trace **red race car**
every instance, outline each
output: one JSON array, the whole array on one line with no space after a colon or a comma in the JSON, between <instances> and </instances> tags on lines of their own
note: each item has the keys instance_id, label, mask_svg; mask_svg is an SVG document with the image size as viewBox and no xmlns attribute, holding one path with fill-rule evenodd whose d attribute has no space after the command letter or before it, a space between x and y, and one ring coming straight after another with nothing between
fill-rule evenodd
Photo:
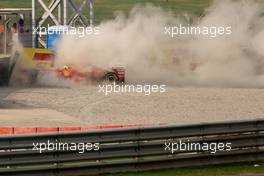
<instances>
[{"instance_id":1,"label":"red race car","mask_svg":"<svg viewBox=\"0 0 264 176\"><path fill-rule=\"evenodd\" d=\"M113 67L109 70L106 70L93 66L90 65L87 69L87 71L81 71L73 67L65 65L62 69L57 69L56 71L57 75L59 78L68 79L78 82L81 81L88 79L105 80L110 82L123 83L125 82L125 71L124 67Z\"/></svg>"}]
</instances>

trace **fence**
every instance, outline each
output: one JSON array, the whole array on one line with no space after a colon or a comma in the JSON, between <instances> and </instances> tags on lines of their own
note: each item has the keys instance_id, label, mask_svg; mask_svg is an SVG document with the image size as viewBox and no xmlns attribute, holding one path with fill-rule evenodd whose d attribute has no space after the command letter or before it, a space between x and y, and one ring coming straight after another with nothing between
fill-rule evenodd
<instances>
[{"instance_id":1,"label":"fence","mask_svg":"<svg viewBox=\"0 0 264 176\"><path fill-rule=\"evenodd\" d=\"M172 168L213 164L218 164L244 162L264 161L264 119L261 120L237 122L226 122L210 124L202 124L179 126L139 127L138 128L97 130L93 131L24 135L14 135L0 136L0 176L26 176L35 175L44 176L61 175L66 176L100 174L100 173L130 171L136 171L165 168ZM61 150L39 151L33 150L35 143L50 146L60 143L69 144L78 144L91 143L92 145L99 144L100 149L95 149L82 153L81 150ZM194 149L176 150L172 152L172 147L180 146L180 142L185 145L194 144L202 146L206 144L214 146L218 145L219 150L214 153L210 150L205 150L204 148ZM219 143L224 144L231 144L231 150L220 150Z\"/></svg>"}]
</instances>

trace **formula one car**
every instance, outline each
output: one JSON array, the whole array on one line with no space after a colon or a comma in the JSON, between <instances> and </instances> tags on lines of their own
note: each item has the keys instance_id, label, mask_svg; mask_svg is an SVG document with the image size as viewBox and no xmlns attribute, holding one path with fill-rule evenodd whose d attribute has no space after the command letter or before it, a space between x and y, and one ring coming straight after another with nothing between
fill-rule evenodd
<instances>
[{"instance_id":1,"label":"formula one car","mask_svg":"<svg viewBox=\"0 0 264 176\"><path fill-rule=\"evenodd\" d=\"M56 70L57 74L58 77L61 78L73 80L77 82L87 79L105 80L106 81L119 83L123 83L125 80L125 71L123 67L114 67L109 70L105 70L91 65L89 71L83 71L85 72L80 71L77 69L76 68L65 65L62 69L58 69Z\"/></svg>"},{"instance_id":2,"label":"formula one car","mask_svg":"<svg viewBox=\"0 0 264 176\"><path fill-rule=\"evenodd\" d=\"M80 67L83 69L79 69L79 67L72 65L65 65L61 68L54 66L55 59L54 55L50 49L46 49L24 48L22 55L20 55L16 62L16 68L13 75L17 78L14 80L24 80L23 83L28 84L34 84L37 80L38 76L39 76L51 73L57 77L58 79L62 79L69 80L76 82L80 82L90 80L107 81L112 82L121 83L125 82L125 71L124 67L120 66L114 67L107 69L103 69L93 65L87 65Z\"/></svg>"}]
</instances>

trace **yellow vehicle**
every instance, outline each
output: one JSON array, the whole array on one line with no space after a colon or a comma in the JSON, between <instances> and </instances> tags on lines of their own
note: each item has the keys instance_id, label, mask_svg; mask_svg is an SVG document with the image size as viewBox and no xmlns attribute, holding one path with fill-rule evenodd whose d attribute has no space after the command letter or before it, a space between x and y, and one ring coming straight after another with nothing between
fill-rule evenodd
<instances>
[{"instance_id":1,"label":"yellow vehicle","mask_svg":"<svg viewBox=\"0 0 264 176\"><path fill-rule=\"evenodd\" d=\"M32 84L36 82L37 77L40 72L45 72L50 71L53 69L54 63L54 57L52 52L50 49L30 48L25 48L21 51L16 53L18 54L13 58L14 65L12 71L12 81L21 84Z\"/></svg>"}]
</instances>

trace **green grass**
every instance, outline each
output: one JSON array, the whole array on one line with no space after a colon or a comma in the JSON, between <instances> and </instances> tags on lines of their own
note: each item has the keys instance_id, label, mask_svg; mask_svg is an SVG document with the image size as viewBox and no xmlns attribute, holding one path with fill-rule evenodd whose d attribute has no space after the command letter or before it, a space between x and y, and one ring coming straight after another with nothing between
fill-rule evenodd
<instances>
[{"instance_id":1,"label":"green grass","mask_svg":"<svg viewBox=\"0 0 264 176\"><path fill-rule=\"evenodd\" d=\"M170 169L159 170L155 171L137 172L122 173L112 174L104 174L101 176L215 176L234 175L238 174L255 173L263 173L264 175L264 163L262 164L258 164L261 166L255 167L254 168L254 164L242 164L232 165L214 166L196 167L190 168Z\"/></svg>"},{"instance_id":2,"label":"green grass","mask_svg":"<svg viewBox=\"0 0 264 176\"><path fill-rule=\"evenodd\" d=\"M114 16L114 12L119 11L125 12L126 13L130 11L136 4L143 4L150 3L154 5L159 6L168 11L171 11L176 14L187 13L194 14L198 15L203 13L204 9L209 6L211 0L169 0L167 3L166 0L97 0L96 3L95 10L96 16L98 20L99 21L111 18Z\"/></svg>"},{"instance_id":3,"label":"green grass","mask_svg":"<svg viewBox=\"0 0 264 176\"><path fill-rule=\"evenodd\" d=\"M143 4L150 3L157 6L161 6L163 8L168 11L171 11L176 14L187 13L194 14L198 15L203 13L204 9L209 6L209 5L212 0L168 0L168 2L165 0L95 0L95 19L96 23L98 23L104 20L110 19L114 17L115 12L120 11L127 13L137 4ZM31 7L31 0L0 0L0 8L19 8Z\"/></svg>"},{"instance_id":4,"label":"green grass","mask_svg":"<svg viewBox=\"0 0 264 176\"><path fill-rule=\"evenodd\" d=\"M27 8L31 7L31 0L0 0L0 8L24 8L28 7Z\"/></svg>"}]
</instances>

